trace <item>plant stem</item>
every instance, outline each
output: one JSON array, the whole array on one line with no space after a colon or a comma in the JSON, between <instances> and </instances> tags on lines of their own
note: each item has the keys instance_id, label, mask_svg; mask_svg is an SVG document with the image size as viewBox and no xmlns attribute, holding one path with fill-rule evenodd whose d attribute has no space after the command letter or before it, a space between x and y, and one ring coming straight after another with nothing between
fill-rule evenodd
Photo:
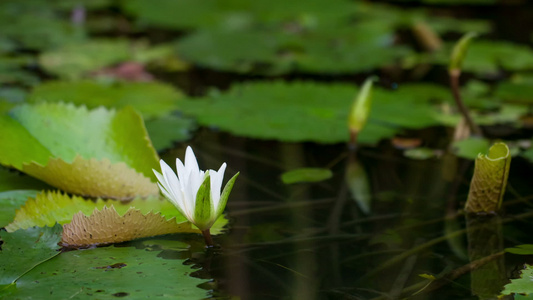
<instances>
[{"instance_id":1,"label":"plant stem","mask_svg":"<svg viewBox=\"0 0 533 300\"><path fill-rule=\"evenodd\" d=\"M202 230L202 233L204 237L206 244L207 247L212 247L213 245L213 241L210 233L210 229L205 229L207 230Z\"/></svg>"},{"instance_id":2,"label":"plant stem","mask_svg":"<svg viewBox=\"0 0 533 300\"><path fill-rule=\"evenodd\" d=\"M482 131L473 120L467 108L462 100L460 93L459 83L459 79L461 72L459 69L454 69L449 71L450 80L450 84L453 96L457 106L465 119L472 133L478 136L482 136Z\"/></svg>"}]
</instances>

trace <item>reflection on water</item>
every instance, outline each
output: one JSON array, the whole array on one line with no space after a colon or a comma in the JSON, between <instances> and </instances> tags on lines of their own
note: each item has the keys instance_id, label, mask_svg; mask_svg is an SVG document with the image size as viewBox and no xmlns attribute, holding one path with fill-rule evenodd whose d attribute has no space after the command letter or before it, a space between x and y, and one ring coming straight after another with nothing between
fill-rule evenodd
<instances>
[{"instance_id":1,"label":"reflection on water","mask_svg":"<svg viewBox=\"0 0 533 300\"><path fill-rule=\"evenodd\" d=\"M502 252L505 247L528 242L529 224L526 219L533 214L525 209L529 194L520 191L522 184L514 174L522 173L521 168L512 169L507 196L503 204L508 208L506 216L466 217L462 212L474 164L450 156L421 161L404 158L399 151L384 143L375 149L360 149L356 156L349 153L344 145L294 144L240 139L228 135L203 132L193 144L201 164L210 168L225 160L232 169L228 173L242 172L228 203L227 212L231 221L229 233L215 238L222 248L203 255L202 248L190 252L197 256L192 261L203 264L203 278L216 278L207 288L215 288L215 295L248 299L399 299L407 297L414 299L494 299L509 277L509 272L525 262L513 256L509 259ZM284 185L280 179L281 172L302 167L330 168L335 175L324 182ZM353 197L365 197L353 192L353 177L346 175L357 167L364 169L357 176L365 176L370 195L366 208ZM184 149L176 148L162 156L179 157ZM362 189L365 182L360 180L359 185Z\"/></svg>"}]
</instances>

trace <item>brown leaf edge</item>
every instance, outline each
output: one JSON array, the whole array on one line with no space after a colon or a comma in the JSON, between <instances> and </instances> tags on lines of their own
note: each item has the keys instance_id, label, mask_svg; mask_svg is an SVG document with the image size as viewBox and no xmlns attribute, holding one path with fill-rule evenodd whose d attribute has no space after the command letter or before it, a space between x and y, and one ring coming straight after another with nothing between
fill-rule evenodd
<instances>
[{"instance_id":1,"label":"brown leaf edge","mask_svg":"<svg viewBox=\"0 0 533 300\"><path fill-rule=\"evenodd\" d=\"M113 205L110 207L104 206L102 210L95 209L90 216L85 216L81 211L73 216L72 222L63 226L63 232L60 244L65 248L84 248L128 241L146 237L175 233L201 233L198 229L193 228L189 222L176 223L175 217L168 220L159 213L155 213L151 212L144 214L139 210L132 207L122 217L118 214Z\"/></svg>"}]
</instances>

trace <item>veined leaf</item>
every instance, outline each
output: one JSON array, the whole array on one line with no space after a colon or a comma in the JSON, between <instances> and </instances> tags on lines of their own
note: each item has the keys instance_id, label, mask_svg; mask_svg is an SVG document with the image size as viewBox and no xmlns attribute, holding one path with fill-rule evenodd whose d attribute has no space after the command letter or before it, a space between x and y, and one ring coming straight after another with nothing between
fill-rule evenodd
<instances>
[{"instance_id":1,"label":"veined leaf","mask_svg":"<svg viewBox=\"0 0 533 300\"><path fill-rule=\"evenodd\" d=\"M118 109L127 106L131 106L141 113L145 119L162 116L177 108L177 105L183 96L181 92L169 85L156 82L117 82L113 83L90 80L83 80L79 81L52 81L46 82L34 88L29 97L28 102L32 103L39 102L70 102L76 105L86 105L90 110L102 106Z\"/></svg>"},{"instance_id":2,"label":"veined leaf","mask_svg":"<svg viewBox=\"0 0 533 300\"><path fill-rule=\"evenodd\" d=\"M100 248L65 252L58 256L38 266L17 281L17 288L6 299L30 299L38 295L39 299L47 300L66 299L113 299L121 297L136 299L143 299L155 297L159 299L176 299L181 300L209 298L207 291L197 286L207 280L189 276L194 270L181 259L166 259L159 257L160 252L137 249L133 247L116 247L112 246ZM148 279L151 284L146 284Z\"/></svg>"},{"instance_id":3,"label":"veined leaf","mask_svg":"<svg viewBox=\"0 0 533 300\"><path fill-rule=\"evenodd\" d=\"M90 111L83 107L76 107L71 104L55 103L42 103L34 105L25 105L17 107L8 115L0 116L0 139L9 143L0 143L0 163L30 172L51 184L57 184L73 193L98 197L102 196L125 199L123 195L153 194L157 194L157 187L147 179L153 177L152 168L158 167L158 157L149 140L140 115L128 107L117 111L100 108ZM69 185L64 176L86 173L99 164L107 167L123 162L126 166L114 167L109 172L99 171L111 176L97 178L88 174L84 177L79 175L75 184ZM113 185L105 182L104 186L123 184L128 188L115 195L113 190L100 190L101 182L114 181ZM137 187L127 182L134 181L142 176L148 177L144 179L145 185ZM123 171L127 168L131 169L126 176L115 172L118 170ZM58 173L43 172L42 167L52 169ZM93 186L92 193L87 193L87 186ZM107 159L109 163L101 162ZM88 167L90 169L75 169ZM132 177L135 172L140 173Z\"/></svg>"},{"instance_id":4,"label":"veined leaf","mask_svg":"<svg viewBox=\"0 0 533 300\"><path fill-rule=\"evenodd\" d=\"M257 138L282 140L291 142L312 141L324 143L335 143L348 141L349 136L346 125L353 95L357 93L357 89L351 85L341 84L321 84L309 82L254 82L234 86L227 92L182 102L182 112L196 117L200 124L206 126L214 126L237 135ZM442 125L440 110L429 100L445 101L444 97L449 97L449 93L429 93L429 91L441 91L445 89L436 86L416 85L405 85L394 91L387 91L374 87L372 109L367 123L358 136L358 143L375 143L381 139L390 137L404 128L419 128L435 125ZM419 90L423 91L422 96L415 93Z\"/></svg>"},{"instance_id":5,"label":"veined leaf","mask_svg":"<svg viewBox=\"0 0 533 300\"><path fill-rule=\"evenodd\" d=\"M34 190L14 190L10 191L0 192L0 228L4 227L12 221L15 216L15 211L20 207L31 197L35 197L38 191Z\"/></svg>"},{"instance_id":6,"label":"veined leaf","mask_svg":"<svg viewBox=\"0 0 533 300\"><path fill-rule=\"evenodd\" d=\"M77 155L71 163L67 163L60 158L51 158L45 166L39 164L34 162L23 165L22 171L30 175L40 179L55 187L59 188L65 191L85 196L120 199L131 199L137 196L145 197L158 194L158 188L150 179L130 168L124 163L117 163L113 164L107 159L100 160L94 159L84 159Z\"/></svg>"},{"instance_id":7,"label":"veined leaf","mask_svg":"<svg viewBox=\"0 0 533 300\"><path fill-rule=\"evenodd\" d=\"M529 295L533 294L533 286L531 283L531 279L533 276L533 266L529 265L526 265L526 268L523 270L521 272L520 278L516 279L511 279L511 282L505 285L504 289L501 293L502 295L521 294ZM525 299L529 299L529 297Z\"/></svg>"},{"instance_id":8,"label":"veined leaf","mask_svg":"<svg viewBox=\"0 0 533 300\"><path fill-rule=\"evenodd\" d=\"M87 217L91 215L95 209L102 210L105 206L109 207L113 206L119 217L123 216L132 208L139 210L142 214L155 213L160 213L167 221L174 218L174 223L182 223L187 221L170 202L159 198L153 198L143 199L137 198L127 203L122 203L115 201L98 199L93 201L76 196L71 197L60 192L54 191L49 191L38 194L35 198L31 198L17 211L13 222L6 226L6 230L10 232L20 229L24 229L36 226L50 226L57 223L64 225L70 223L76 213L81 213ZM218 234L222 232L224 227L228 221L224 217L220 217L211 229L212 234ZM201 232L197 230L193 232Z\"/></svg>"},{"instance_id":9,"label":"veined leaf","mask_svg":"<svg viewBox=\"0 0 533 300\"><path fill-rule=\"evenodd\" d=\"M18 231L11 233L0 231L0 237L3 242L0 254L0 272L2 276L0 276L0 297L2 296L1 289L1 285L7 285L11 284L22 275L38 264L58 254L59 247L58 243L60 240L62 228L59 224L54 226L41 228L37 227Z\"/></svg>"},{"instance_id":10,"label":"veined leaf","mask_svg":"<svg viewBox=\"0 0 533 300\"><path fill-rule=\"evenodd\" d=\"M177 223L174 219L166 220L164 216L150 212L144 215L139 209L131 208L122 216L119 215L113 206L109 207L105 206L102 210L95 209L89 218L81 212L75 214L71 222L64 225L63 233L61 241L62 245L71 248L77 248L123 242L145 237L174 233L199 232L194 230L189 222Z\"/></svg>"}]
</instances>

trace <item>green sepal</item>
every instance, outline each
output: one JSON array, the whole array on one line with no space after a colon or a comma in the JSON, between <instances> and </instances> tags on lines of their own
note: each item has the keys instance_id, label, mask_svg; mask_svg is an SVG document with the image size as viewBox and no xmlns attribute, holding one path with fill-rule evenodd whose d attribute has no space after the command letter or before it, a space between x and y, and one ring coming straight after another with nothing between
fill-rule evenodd
<instances>
[{"instance_id":1,"label":"green sepal","mask_svg":"<svg viewBox=\"0 0 533 300\"><path fill-rule=\"evenodd\" d=\"M215 220L211 220L211 212L214 211L214 205L211 196L210 185L210 176L208 172L207 172L203 182L198 191L196 197L194 216L194 225L198 227L200 230L204 230L208 229L212 224Z\"/></svg>"},{"instance_id":2,"label":"green sepal","mask_svg":"<svg viewBox=\"0 0 533 300\"><path fill-rule=\"evenodd\" d=\"M464 35L455 45L452 51L449 68L449 71L461 71L463 61L466 55L470 41L478 34L474 32L469 32Z\"/></svg>"},{"instance_id":3,"label":"green sepal","mask_svg":"<svg viewBox=\"0 0 533 300\"><path fill-rule=\"evenodd\" d=\"M221 194L218 207L217 208L215 216L217 218L221 215L227 203L228 199L236 179L240 173L241 172L237 172L227 183L224 188Z\"/></svg>"}]
</instances>

